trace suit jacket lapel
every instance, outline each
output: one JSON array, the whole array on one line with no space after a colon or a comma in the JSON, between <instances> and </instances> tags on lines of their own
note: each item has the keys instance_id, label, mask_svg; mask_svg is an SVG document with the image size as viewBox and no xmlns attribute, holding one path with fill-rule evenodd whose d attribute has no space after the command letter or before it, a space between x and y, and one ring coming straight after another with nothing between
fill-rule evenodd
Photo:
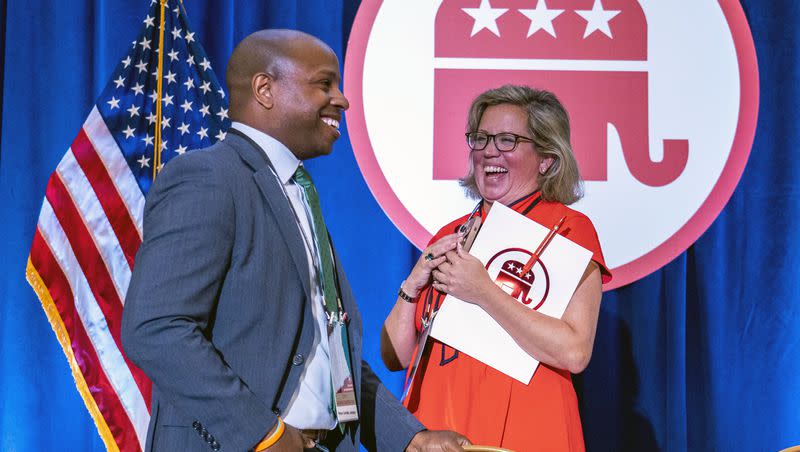
<instances>
[{"instance_id":1,"label":"suit jacket lapel","mask_svg":"<svg viewBox=\"0 0 800 452\"><path fill-rule=\"evenodd\" d=\"M234 129L230 129L225 141L229 143L240 155L245 162L255 170L253 177L255 182L273 213L282 235L290 250L291 257L301 279L307 298L311 298L310 278L304 242L293 210L289 202L265 152L247 137Z\"/></svg>"}]
</instances>

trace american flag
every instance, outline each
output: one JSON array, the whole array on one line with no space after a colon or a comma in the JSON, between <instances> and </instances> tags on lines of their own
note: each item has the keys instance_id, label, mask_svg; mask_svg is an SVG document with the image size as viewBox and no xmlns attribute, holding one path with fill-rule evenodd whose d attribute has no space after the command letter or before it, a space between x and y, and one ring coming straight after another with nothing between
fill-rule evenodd
<instances>
[{"instance_id":1,"label":"american flag","mask_svg":"<svg viewBox=\"0 0 800 452\"><path fill-rule=\"evenodd\" d=\"M153 0L141 31L96 102L72 144L49 179L27 265L27 279L37 294L67 358L78 389L108 450L140 450L144 447L149 417L151 385L146 376L124 356L120 341L121 314L136 252L141 242L144 198L158 169L173 157L195 148L205 147L223 138L230 124L225 96L203 49L189 28L185 13L180 3L174 0L160 2Z\"/></svg>"}]
</instances>

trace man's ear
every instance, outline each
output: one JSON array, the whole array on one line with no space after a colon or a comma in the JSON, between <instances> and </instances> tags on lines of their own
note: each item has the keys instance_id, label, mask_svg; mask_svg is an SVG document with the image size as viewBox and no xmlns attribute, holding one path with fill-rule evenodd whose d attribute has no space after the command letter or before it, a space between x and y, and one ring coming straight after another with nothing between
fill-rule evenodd
<instances>
[{"instance_id":1,"label":"man's ear","mask_svg":"<svg viewBox=\"0 0 800 452\"><path fill-rule=\"evenodd\" d=\"M255 100L266 109L272 109L274 105L274 97L272 92L274 80L272 76L266 73L256 73L251 80L251 87L253 94Z\"/></svg>"}]
</instances>

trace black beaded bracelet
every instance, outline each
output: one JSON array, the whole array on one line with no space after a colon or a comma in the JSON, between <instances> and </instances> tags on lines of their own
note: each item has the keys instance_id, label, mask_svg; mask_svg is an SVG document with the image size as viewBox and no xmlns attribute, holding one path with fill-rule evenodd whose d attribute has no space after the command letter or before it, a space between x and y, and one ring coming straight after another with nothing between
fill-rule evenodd
<instances>
[{"instance_id":1,"label":"black beaded bracelet","mask_svg":"<svg viewBox=\"0 0 800 452\"><path fill-rule=\"evenodd\" d=\"M398 291L398 297L405 301L405 302L414 304L418 302L417 301L416 297L412 297L403 291L402 284L401 285Z\"/></svg>"}]
</instances>

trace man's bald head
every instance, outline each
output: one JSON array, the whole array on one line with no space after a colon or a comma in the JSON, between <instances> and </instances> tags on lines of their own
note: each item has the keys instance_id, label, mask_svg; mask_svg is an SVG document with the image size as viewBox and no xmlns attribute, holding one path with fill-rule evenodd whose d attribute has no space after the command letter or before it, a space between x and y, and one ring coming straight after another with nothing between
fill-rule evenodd
<instances>
[{"instance_id":1,"label":"man's bald head","mask_svg":"<svg viewBox=\"0 0 800 452\"><path fill-rule=\"evenodd\" d=\"M285 145L300 159L304 159L330 153L334 141L340 137L339 127L342 112L350 106L339 86L341 79L338 59L331 48L313 36L295 30L262 30L247 37L236 47L229 61L226 74L230 97L230 117L233 121L245 124L270 136Z\"/></svg>"},{"instance_id":2,"label":"man's bald head","mask_svg":"<svg viewBox=\"0 0 800 452\"><path fill-rule=\"evenodd\" d=\"M253 76L258 73L268 73L273 79L278 79L289 69L292 61L298 59L298 43L312 43L330 50L328 46L317 38L308 34L296 30L280 29L255 31L239 43L228 61L226 72L226 82L230 95L230 108L233 120L251 97L252 81Z\"/></svg>"}]
</instances>

